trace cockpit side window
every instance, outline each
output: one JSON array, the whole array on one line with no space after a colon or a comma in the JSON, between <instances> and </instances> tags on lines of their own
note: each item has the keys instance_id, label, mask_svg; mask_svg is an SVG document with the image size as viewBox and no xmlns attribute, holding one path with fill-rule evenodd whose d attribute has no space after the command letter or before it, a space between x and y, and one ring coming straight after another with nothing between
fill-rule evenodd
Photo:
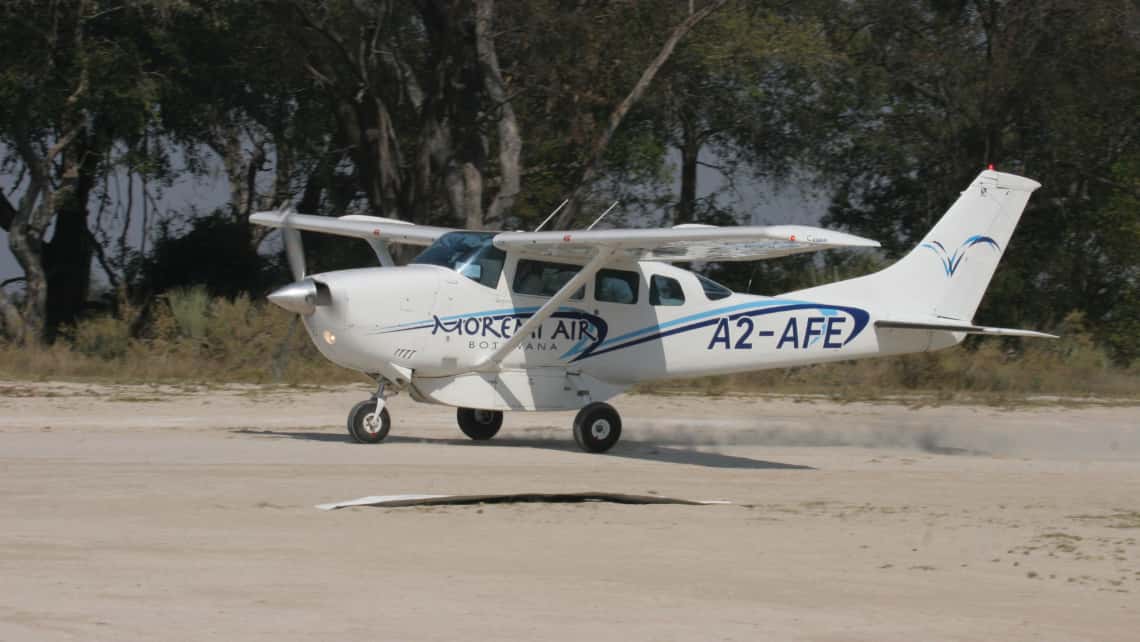
<instances>
[{"instance_id":1,"label":"cockpit side window","mask_svg":"<svg viewBox=\"0 0 1140 642\"><path fill-rule=\"evenodd\" d=\"M549 297L555 295L582 267L578 265L565 264L525 259L520 258L516 265L512 288L516 293L535 296ZM570 299L582 299L584 295L584 286L572 295Z\"/></svg>"},{"instance_id":2,"label":"cockpit side window","mask_svg":"<svg viewBox=\"0 0 1140 642\"><path fill-rule=\"evenodd\" d=\"M653 275L650 282L650 304L656 306L679 306L684 304L685 300L685 296L679 282L675 279L660 275Z\"/></svg>"},{"instance_id":3,"label":"cockpit side window","mask_svg":"<svg viewBox=\"0 0 1140 642\"><path fill-rule=\"evenodd\" d=\"M426 264L442 266L456 271L479 284L496 289L505 260L505 253L493 245L494 232L479 232L457 231L444 234L412 261L413 264Z\"/></svg>"}]
</instances>

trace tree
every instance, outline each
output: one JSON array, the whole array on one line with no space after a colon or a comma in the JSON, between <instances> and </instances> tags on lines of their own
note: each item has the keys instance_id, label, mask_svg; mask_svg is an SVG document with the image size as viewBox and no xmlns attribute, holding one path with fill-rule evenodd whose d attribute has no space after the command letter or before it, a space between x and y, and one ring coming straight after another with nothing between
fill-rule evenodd
<instances>
[{"instance_id":1,"label":"tree","mask_svg":"<svg viewBox=\"0 0 1140 642\"><path fill-rule=\"evenodd\" d=\"M393 2L363 3L333 2L320 7L298 2L285 2L282 27L304 47L304 68L322 92L336 118L337 136L345 141L355 167L355 176L371 213L423 222L438 218L431 207L442 199L451 217L473 228L498 225L519 191L521 142L520 129L502 75L494 41L494 0L479 0L475 3L437 0L416 3L413 7ZM490 173L497 173L497 189L488 189Z\"/></svg>"},{"instance_id":2,"label":"tree","mask_svg":"<svg viewBox=\"0 0 1140 642\"><path fill-rule=\"evenodd\" d=\"M600 132L590 146L589 154L577 174L574 187L566 207L558 216L555 222L556 228L565 229L577 215L581 199L599 172L605 154L616 132L626 116L646 92L663 65L667 62L680 41L700 22L725 4L728 0L712 0L699 10L693 11L672 30L655 56L644 69L631 90L613 109L604 128Z\"/></svg>"},{"instance_id":3,"label":"tree","mask_svg":"<svg viewBox=\"0 0 1140 642\"><path fill-rule=\"evenodd\" d=\"M1140 46L1132 30L1140 17L1136 4L1123 0L1089 4L1072 0L1029 1L893 2L866 0L833 5L826 18L831 41L846 59L845 71L829 83L827 101L835 114L832 141L819 168L838 187L827 221L882 240L888 252L896 255L919 240L957 194L987 163L1034 177L1044 185L1033 198L978 316L996 324L1052 326L1073 310L1084 310L1092 327L1100 333L1118 305L1135 298L1137 279L1117 266L1135 264L1134 249L1124 251L1114 240L1122 229L1109 204L1130 189L1130 166L1123 162L1140 134Z\"/></svg>"},{"instance_id":4,"label":"tree","mask_svg":"<svg viewBox=\"0 0 1140 642\"><path fill-rule=\"evenodd\" d=\"M818 144L817 133L822 130L812 117L820 112L815 107L817 78L826 73L832 56L815 16L796 7L737 3L717 13L679 49L661 75L662 88L652 100L651 110L665 119L663 130L680 159L680 191L672 217L675 224L707 218L712 222L751 220L748 214L723 210L713 199L698 204L698 166L706 150L716 161L710 167L720 172L730 186L742 178L759 179L775 182L794 175L794 170L808 161L802 151Z\"/></svg>"},{"instance_id":5,"label":"tree","mask_svg":"<svg viewBox=\"0 0 1140 642\"><path fill-rule=\"evenodd\" d=\"M252 211L292 205L299 194L298 206L316 212L325 192L334 189L333 168L342 157L329 133L334 125L320 92L314 88L303 68L303 53L283 36L277 24L266 20L265 6L254 3L203 2L176 10L163 34L156 58L164 76L172 80L161 87L161 126L173 144L180 145L191 161L192 171L209 172L212 154L219 158L229 184L230 200L228 209L232 220L245 226ZM246 234L255 248L270 230L255 226ZM260 179L268 171L273 178L266 187Z\"/></svg>"},{"instance_id":6,"label":"tree","mask_svg":"<svg viewBox=\"0 0 1140 642\"><path fill-rule=\"evenodd\" d=\"M106 170L108 153L113 142L136 131L147 122L153 86L142 73L139 50L131 45L143 4L105 4L94 0L46 3L7 3L0 11L0 56L6 63L0 78L0 141L8 152L2 163L18 175L11 195L0 194L0 219L9 235L9 245L24 273L24 295L20 305L0 291L0 307L8 334L19 342L51 338L57 326L73 321L86 302L93 246L87 222L87 204L100 172ZM50 224L55 223L50 242L44 238Z\"/></svg>"}]
</instances>

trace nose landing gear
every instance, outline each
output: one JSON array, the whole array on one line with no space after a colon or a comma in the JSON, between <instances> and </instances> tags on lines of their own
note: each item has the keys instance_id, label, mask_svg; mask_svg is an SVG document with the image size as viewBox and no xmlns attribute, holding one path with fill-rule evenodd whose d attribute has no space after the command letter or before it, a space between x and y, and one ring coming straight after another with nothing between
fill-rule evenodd
<instances>
[{"instance_id":1,"label":"nose landing gear","mask_svg":"<svg viewBox=\"0 0 1140 642\"><path fill-rule=\"evenodd\" d=\"M356 404L349 413L347 421L347 427L349 434L356 442L369 444L382 442L390 431L391 425L390 415L385 406L385 384L380 382L377 392L368 400L362 401Z\"/></svg>"},{"instance_id":2,"label":"nose landing gear","mask_svg":"<svg viewBox=\"0 0 1140 642\"><path fill-rule=\"evenodd\" d=\"M387 409L383 407L383 400L369 400L358 402L350 412L348 418L348 432L357 443L377 443L381 441L388 435L391 425L390 416Z\"/></svg>"}]
</instances>

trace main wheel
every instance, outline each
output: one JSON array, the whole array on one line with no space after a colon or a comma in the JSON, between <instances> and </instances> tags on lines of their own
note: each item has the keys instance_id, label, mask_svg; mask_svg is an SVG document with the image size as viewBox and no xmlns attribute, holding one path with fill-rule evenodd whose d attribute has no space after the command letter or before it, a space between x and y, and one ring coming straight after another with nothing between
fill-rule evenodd
<instances>
[{"instance_id":1,"label":"main wheel","mask_svg":"<svg viewBox=\"0 0 1140 642\"><path fill-rule=\"evenodd\" d=\"M457 422L463 433L473 440L488 440L495 436L502 426L504 414L500 411L459 408L457 412Z\"/></svg>"},{"instance_id":2,"label":"main wheel","mask_svg":"<svg viewBox=\"0 0 1140 642\"><path fill-rule=\"evenodd\" d=\"M621 419L616 410L608 404L600 402L594 402L581 409L576 416L573 425L573 429L575 440L582 449L588 452L597 453L606 452L616 444L620 438L621 432Z\"/></svg>"},{"instance_id":3,"label":"main wheel","mask_svg":"<svg viewBox=\"0 0 1140 642\"><path fill-rule=\"evenodd\" d=\"M373 398L356 404L349 413L347 423L348 432L357 443L377 443L381 441L388 435L391 425L390 416L386 408L382 408L378 415L375 411L377 403Z\"/></svg>"}]
</instances>

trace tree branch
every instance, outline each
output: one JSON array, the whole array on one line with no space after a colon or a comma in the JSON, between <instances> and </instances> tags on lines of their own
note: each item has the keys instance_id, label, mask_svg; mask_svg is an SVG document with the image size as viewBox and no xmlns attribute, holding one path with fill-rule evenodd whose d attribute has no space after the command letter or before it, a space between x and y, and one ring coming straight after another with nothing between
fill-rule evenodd
<instances>
[{"instance_id":1,"label":"tree branch","mask_svg":"<svg viewBox=\"0 0 1140 642\"><path fill-rule=\"evenodd\" d=\"M0 229L8 231L17 213L15 209L5 195L0 190Z\"/></svg>"},{"instance_id":2,"label":"tree branch","mask_svg":"<svg viewBox=\"0 0 1140 642\"><path fill-rule=\"evenodd\" d=\"M120 283L118 277L111 268L103 246L91 231L86 230L89 241L94 250L97 261L104 271L112 287L115 291L119 291Z\"/></svg>"},{"instance_id":3,"label":"tree branch","mask_svg":"<svg viewBox=\"0 0 1140 642\"><path fill-rule=\"evenodd\" d=\"M570 198L570 202L560 215L556 222L556 228L564 230L576 215L582 195L600 168L602 158L613 136L628 112L644 94L660 69L669 58L680 40L702 20L716 10L726 4L727 0L714 0L702 8L691 14L674 29L653 61L646 68L630 93L611 113L607 127L595 141L592 147L590 156L576 182L576 186Z\"/></svg>"}]
</instances>

